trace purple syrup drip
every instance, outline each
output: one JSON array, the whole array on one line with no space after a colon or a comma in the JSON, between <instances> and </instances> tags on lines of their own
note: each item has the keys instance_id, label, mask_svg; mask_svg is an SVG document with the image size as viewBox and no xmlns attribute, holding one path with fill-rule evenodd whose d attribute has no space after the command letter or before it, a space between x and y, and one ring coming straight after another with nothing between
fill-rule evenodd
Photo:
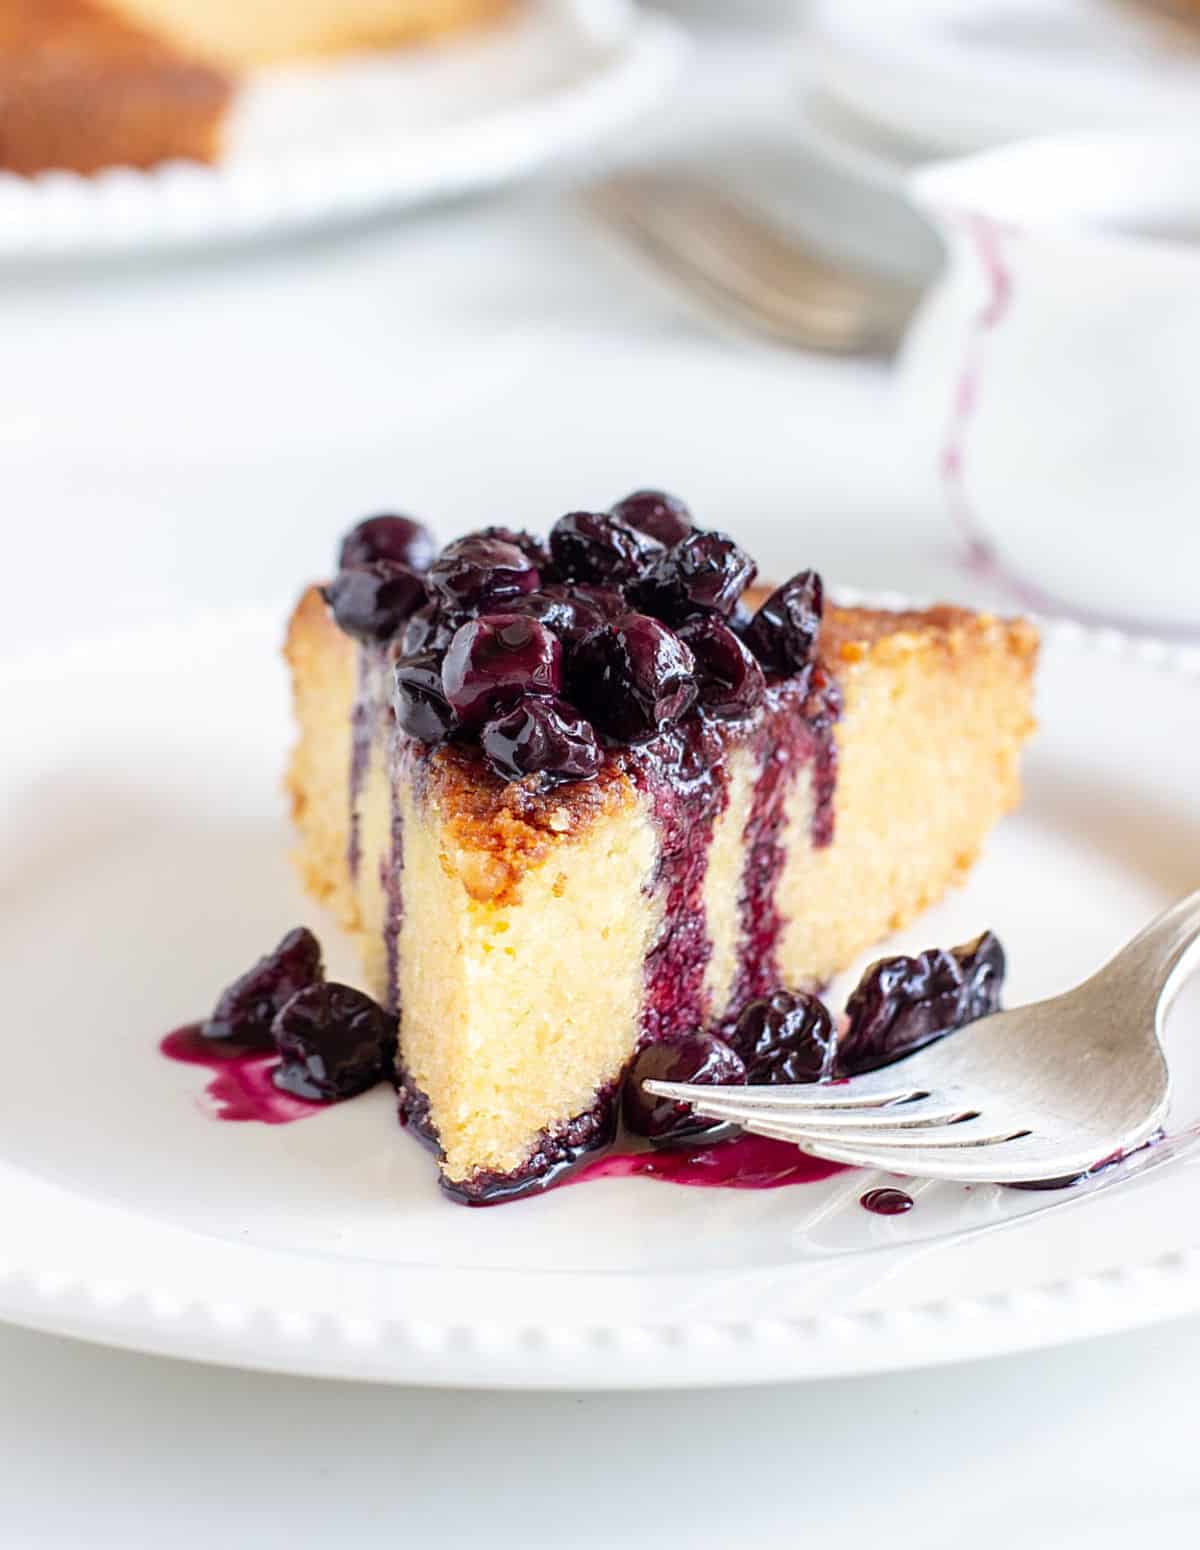
<instances>
[{"instance_id":1,"label":"purple syrup drip","mask_svg":"<svg viewBox=\"0 0 1200 1550\"><path fill-rule=\"evenodd\" d=\"M388 777L390 797L390 841L388 851L380 860L381 878L386 904L384 935L386 970L385 1008L399 1017L399 939L403 916L403 901L401 875L403 862L403 823L400 802L401 774L400 765L404 739L399 729L395 727L388 738Z\"/></svg>"},{"instance_id":2,"label":"purple syrup drip","mask_svg":"<svg viewBox=\"0 0 1200 1550\"><path fill-rule=\"evenodd\" d=\"M659 840L659 858L651 888L662 900L663 928L645 960L641 1041L647 1043L678 1036L707 1023L704 974L712 949L706 922L703 894L714 824L728 802L728 772L720 745L699 717L656 740L632 761L633 776L649 797Z\"/></svg>"},{"instance_id":3,"label":"purple syrup drip","mask_svg":"<svg viewBox=\"0 0 1200 1550\"><path fill-rule=\"evenodd\" d=\"M912 1209L914 1201L909 1195L895 1188L881 1187L867 1191L860 1198L860 1205L868 1211L878 1215L889 1216L901 1215Z\"/></svg>"},{"instance_id":4,"label":"purple syrup drip","mask_svg":"<svg viewBox=\"0 0 1200 1550\"><path fill-rule=\"evenodd\" d=\"M279 1091L273 1084L272 1073L279 1060L276 1053L251 1050L203 1036L200 1023L183 1027L163 1037L159 1047L162 1054L173 1061L204 1067L215 1073L204 1090L215 1105L214 1119L233 1122L257 1122L272 1125L284 1124L311 1117L329 1106L303 1100Z\"/></svg>"},{"instance_id":5,"label":"purple syrup drip","mask_svg":"<svg viewBox=\"0 0 1200 1550\"><path fill-rule=\"evenodd\" d=\"M781 983L776 953L783 923L776 901L778 883L787 857L785 827L787 798L803 766L810 765L813 785L812 842L817 849L832 843L837 765L833 726L841 707L832 683L814 692L804 680L786 680L768 688L767 710L756 749L762 762L744 835L746 853L739 906L741 937L737 970L725 1021L735 1018L749 1001L769 993ZM805 718L797 716L797 697L804 696Z\"/></svg>"},{"instance_id":6,"label":"purple syrup drip","mask_svg":"<svg viewBox=\"0 0 1200 1550\"><path fill-rule=\"evenodd\" d=\"M628 1153L612 1152L588 1162L571 1174L567 1182L616 1177L647 1177L693 1187L763 1189L818 1182L848 1170L848 1166L807 1155L788 1143L746 1133L715 1144Z\"/></svg>"}]
</instances>

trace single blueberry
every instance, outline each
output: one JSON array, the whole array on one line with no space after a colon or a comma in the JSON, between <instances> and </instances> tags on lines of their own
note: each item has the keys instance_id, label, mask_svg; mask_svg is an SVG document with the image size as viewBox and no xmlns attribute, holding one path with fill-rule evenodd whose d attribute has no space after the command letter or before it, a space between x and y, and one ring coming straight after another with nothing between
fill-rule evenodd
<instances>
[{"instance_id":1,"label":"single blueberry","mask_svg":"<svg viewBox=\"0 0 1200 1550\"><path fill-rule=\"evenodd\" d=\"M1006 956L1002 945L994 933L989 930L967 943L951 949L963 972L964 982L963 1021L968 1022L993 1013L999 1009L1006 973Z\"/></svg>"},{"instance_id":2,"label":"single blueberry","mask_svg":"<svg viewBox=\"0 0 1200 1550\"><path fill-rule=\"evenodd\" d=\"M656 541L609 513L571 512L557 520L550 534L551 555L560 575L570 581L618 587L640 578L661 546Z\"/></svg>"},{"instance_id":3,"label":"single blueberry","mask_svg":"<svg viewBox=\"0 0 1200 1550\"><path fill-rule=\"evenodd\" d=\"M722 533L693 531L673 547L660 555L642 579L631 588L630 599L643 609L675 625L697 612L710 612L725 616L731 614L739 599L756 574L755 562L731 539Z\"/></svg>"},{"instance_id":4,"label":"single blueberry","mask_svg":"<svg viewBox=\"0 0 1200 1550\"><path fill-rule=\"evenodd\" d=\"M275 1087L304 1099L327 1102L348 1098L366 1090L391 1072L397 1044L397 1022L368 995L344 984L325 982L299 991L278 1011L271 1032L282 1061L271 1074Z\"/></svg>"},{"instance_id":5,"label":"single blueberry","mask_svg":"<svg viewBox=\"0 0 1200 1550\"><path fill-rule=\"evenodd\" d=\"M680 720L696 702L695 658L681 639L659 621L639 614L628 614L619 620L602 626L589 635L572 654L569 666L569 697L602 732L619 742L634 743L647 740Z\"/></svg>"},{"instance_id":6,"label":"single blueberry","mask_svg":"<svg viewBox=\"0 0 1200 1550\"><path fill-rule=\"evenodd\" d=\"M339 568L347 569L382 560L400 563L417 572L427 571L436 553L436 545L432 535L424 525L407 516L386 514L370 517L357 524L344 538L339 553Z\"/></svg>"},{"instance_id":7,"label":"single blueberry","mask_svg":"<svg viewBox=\"0 0 1200 1550\"><path fill-rule=\"evenodd\" d=\"M511 781L537 774L552 782L587 780L598 774L602 764L602 753L591 725L562 699L529 696L521 698L505 713L485 723L480 733L480 745L492 768L504 779Z\"/></svg>"},{"instance_id":8,"label":"single blueberry","mask_svg":"<svg viewBox=\"0 0 1200 1550\"><path fill-rule=\"evenodd\" d=\"M751 1002L743 1010L729 1041L746 1065L748 1082L759 1085L814 1083L832 1075L838 1040L832 1018L820 998L808 993L779 990L768 996Z\"/></svg>"},{"instance_id":9,"label":"single blueberry","mask_svg":"<svg viewBox=\"0 0 1200 1550\"><path fill-rule=\"evenodd\" d=\"M729 626L713 615L700 615L681 626L678 633L695 657L700 703L711 714L723 717L742 717L748 715L761 703L765 690L763 670L750 650Z\"/></svg>"},{"instance_id":10,"label":"single blueberry","mask_svg":"<svg viewBox=\"0 0 1200 1550\"><path fill-rule=\"evenodd\" d=\"M423 579L409 568L397 562L382 559L341 571L324 590L324 596L339 627L348 635L363 642L383 642L395 636L407 620L426 601Z\"/></svg>"},{"instance_id":11,"label":"single blueberry","mask_svg":"<svg viewBox=\"0 0 1200 1550\"><path fill-rule=\"evenodd\" d=\"M505 604L505 611L523 614L536 619L557 635L569 649L578 644L599 625L628 611L628 607L621 593L600 587L551 585Z\"/></svg>"},{"instance_id":12,"label":"single blueberry","mask_svg":"<svg viewBox=\"0 0 1200 1550\"><path fill-rule=\"evenodd\" d=\"M216 1040L230 1040L254 1048L270 1047L272 1023L279 1008L298 992L322 981L323 971L320 943L310 930L298 926L286 934L277 946L223 991L212 1014L202 1027L204 1037Z\"/></svg>"},{"instance_id":13,"label":"single blueberry","mask_svg":"<svg viewBox=\"0 0 1200 1550\"><path fill-rule=\"evenodd\" d=\"M444 652L456 630L463 621L458 617L448 615L435 603L426 603L406 621L400 639L400 654L407 657L430 651Z\"/></svg>"},{"instance_id":14,"label":"single blueberry","mask_svg":"<svg viewBox=\"0 0 1200 1550\"><path fill-rule=\"evenodd\" d=\"M538 536L522 529L518 530L505 526L493 525L480 530L477 534L469 535L487 539L497 539L509 544L521 551L541 575L544 581L551 581L553 567L547 543Z\"/></svg>"},{"instance_id":15,"label":"single blueberry","mask_svg":"<svg viewBox=\"0 0 1200 1550\"><path fill-rule=\"evenodd\" d=\"M725 1042L710 1034L693 1034L674 1041L650 1044L637 1055L628 1071L622 1089L622 1112L625 1128L635 1134L659 1140L703 1132L723 1122L699 1118L688 1104L654 1096L644 1091L642 1084L647 1080L696 1083L706 1085L740 1085L746 1082L746 1068L740 1056Z\"/></svg>"},{"instance_id":16,"label":"single blueberry","mask_svg":"<svg viewBox=\"0 0 1200 1550\"><path fill-rule=\"evenodd\" d=\"M524 694L558 695L563 681L563 649L556 635L535 619L511 613L487 613L459 627L447 649L442 668L442 685L445 698L464 726L478 725L497 709Z\"/></svg>"},{"instance_id":17,"label":"single blueberry","mask_svg":"<svg viewBox=\"0 0 1200 1550\"><path fill-rule=\"evenodd\" d=\"M812 659L821 625L824 605L822 580L815 571L808 570L799 573L774 592L762 605L745 632L747 643L767 669L780 674L791 675L800 672Z\"/></svg>"},{"instance_id":18,"label":"single blueberry","mask_svg":"<svg viewBox=\"0 0 1200 1550\"><path fill-rule=\"evenodd\" d=\"M661 490L646 489L636 491L616 503L611 509L611 514L623 522L669 547L681 541L692 530L693 520L688 505L678 498Z\"/></svg>"},{"instance_id":19,"label":"single blueberry","mask_svg":"<svg viewBox=\"0 0 1200 1550\"><path fill-rule=\"evenodd\" d=\"M869 966L846 1005L846 1023L839 1052L839 1069L848 1076L882 1066L999 1008L1006 960L999 940L989 931L972 942L949 950L931 949L916 955L887 957Z\"/></svg>"},{"instance_id":20,"label":"single blueberry","mask_svg":"<svg viewBox=\"0 0 1200 1550\"><path fill-rule=\"evenodd\" d=\"M450 611L475 612L491 607L501 608L506 599L537 590L540 582L539 570L517 546L502 539L476 535L469 535L447 546L436 559L426 577L430 593Z\"/></svg>"},{"instance_id":21,"label":"single blueberry","mask_svg":"<svg viewBox=\"0 0 1200 1550\"><path fill-rule=\"evenodd\" d=\"M455 716L444 695L442 681L442 655L431 651L397 659L394 668L394 688L393 703L397 722L403 732L420 741L431 744L440 743L456 726Z\"/></svg>"}]
</instances>

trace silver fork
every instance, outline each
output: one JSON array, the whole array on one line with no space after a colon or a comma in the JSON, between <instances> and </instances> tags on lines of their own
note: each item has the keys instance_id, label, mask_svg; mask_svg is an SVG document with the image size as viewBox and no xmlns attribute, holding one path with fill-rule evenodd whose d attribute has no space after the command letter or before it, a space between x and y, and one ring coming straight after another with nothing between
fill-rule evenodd
<instances>
[{"instance_id":1,"label":"silver fork","mask_svg":"<svg viewBox=\"0 0 1200 1550\"><path fill-rule=\"evenodd\" d=\"M711 183L679 172L627 172L603 179L586 190L586 203L672 282L710 315L792 346L839 354L889 352L897 343L919 299L917 290L879 275L869 275L817 251L792 234L786 234Z\"/></svg>"},{"instance_id":2,"label":"silver fork","mask_svg":"<svg viewBox=\"0 0 1200 1550\"><path fill-rule=\"evenodd\" d=\"M1200 896L1197 891L1153 921L1106 966L1076 989L1057 997L979 1020L953 1035L879 1071L833 1085L729 1088L647 1081L645 1089L657 1096L689 1102L696 1114L789 1142L830 1160L924 1177L995 1183L1025 1183L1073 1177L1144 1143L1160 1128L1169 1104L1169 1076L1159 1037L1173 997L1200 955Z\"/></svg>"}]
</instances>

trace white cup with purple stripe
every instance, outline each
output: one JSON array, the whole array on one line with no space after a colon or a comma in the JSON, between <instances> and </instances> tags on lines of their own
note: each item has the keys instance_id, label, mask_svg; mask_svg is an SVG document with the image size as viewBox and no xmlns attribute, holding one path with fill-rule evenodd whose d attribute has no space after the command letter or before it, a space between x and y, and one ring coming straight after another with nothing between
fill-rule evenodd
<instances>
[{"instance_id":1,"label":"white cup with purple stripe","mask_svg":"<svg viewBox=\"0 0 1200 1550\"><path fill-rule=\"evenodd\" d=\"M945 268L914 322L900 359L900 382L909 444L930 474L973 562L1001 576L1026 606L1168 635L1200 637L1200 141L1098 132L1041 139L923 168L911 175L911 196L941 232L948 252Z\"/></svg>"}]
</instances>

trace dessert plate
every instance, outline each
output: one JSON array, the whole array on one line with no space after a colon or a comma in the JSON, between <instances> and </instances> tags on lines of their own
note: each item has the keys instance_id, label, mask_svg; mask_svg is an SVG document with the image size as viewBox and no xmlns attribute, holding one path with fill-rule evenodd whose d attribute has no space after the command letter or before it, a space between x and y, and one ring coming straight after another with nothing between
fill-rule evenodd
<instances>
[{"instance_id":1,"label":"dessert plate","mask_svg":"<svg viewBox=\"0 0 1200 1550\"><path fill-rule=\"evenodd\" d=\"M90 178L56 171L28 179L0 172L0 259L97 256L276 236L294 230L463 194L517 179L551 159L577 150L644 111L670 83L683 55L682 32L666 19L644 15L628 0L526 0L511 21L442 45L360 56L321 65L265 71L243 90L229 130L227 152L216 167L177 162L148 171L117 167Z\"/></svg>"},{"instance_id":2,"label":"dessert plate","mask_svg":"<svg viewBox=\"0 0 1200 1550\"><path fill-rule=\"evenodd\" d=\"M291 924L305 919L323 934L332 975L354 972L332 924L313 915L290 874L279 771L290 732L274 613L200 618L177 628L29 657L0 671L7 737L0 777L0 938L4 1008L0 1100L0 1317L28 1326L180 1357L309 1374L447 1385L534 1387L691 1386L817 1377L976 1357L1114 1330L1200 1309L1200 1024L1200 983L1183 992L1167 1032L1175 1084L1168 1142L1071 1190L1043 1193L941 1184L910 1185L914 1209L889 1217L861 1209L861 1195L902 1180L855 1172L770 1190L687 1187L646 1178L599 1178L491 1210L470 1210L441 1197L429 1156L397 1127L385 1089L292 1124L219 1123L204 1106L204 1070L163 1059L159 1038L208 1010L216 989ZM990 925L1009 947L1013 1002L1050 993L1083 978L1158 908L1195 886L1200 837L1200 653L1050 623L1040 684L1041 733L1029 758L1027 803L1001 830L970 884L899 939L902 948L961 941Z\"/></svg>"},{"instance_id":3,"label":"dessert plate","mask_svg":"<svg viewBox=\"0 0 1200 1550\"><path fill-rule=\"evenodd\" d=\"M861 0L815 0L807 14L810 39L816 40L815 79L826 91L866 121L930 149L956 152L1061 129L1119 125L1144 129L1191 128L1200 81L1200 34L1133 0Z\"/></svg>"}]
</instances>

